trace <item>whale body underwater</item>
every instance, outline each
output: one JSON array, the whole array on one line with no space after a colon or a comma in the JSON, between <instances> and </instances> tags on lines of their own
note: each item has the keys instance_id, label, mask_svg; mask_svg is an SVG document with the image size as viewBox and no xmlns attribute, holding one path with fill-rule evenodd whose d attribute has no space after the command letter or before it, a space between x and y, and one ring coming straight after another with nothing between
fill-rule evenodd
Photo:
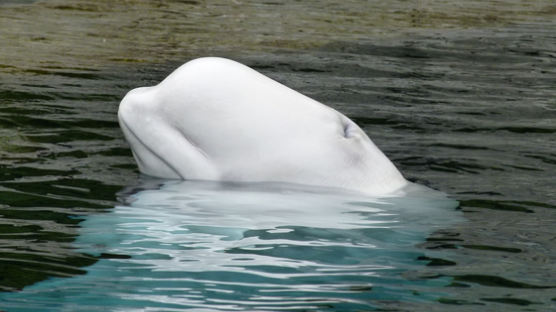
<instances>
[{"instance_id":1,"label":"whale body underwater","mask_svg":"<svg viewBox=\"0 0 556 312\"><path fill-rule=\"evenodd\" d=\"M330 187L360 192L372 195L388 194L400 189L408 183L392 162L382 153L361 128L346 116L331 108L283 85L244 65L228 59L213 57L206 57L190 61L179 67L156 86L133 89L121 101L118 112L119 123L141 172L150 176L169 179L202 180L244 182L279 182Z\"/></svg>"}]
</instances>

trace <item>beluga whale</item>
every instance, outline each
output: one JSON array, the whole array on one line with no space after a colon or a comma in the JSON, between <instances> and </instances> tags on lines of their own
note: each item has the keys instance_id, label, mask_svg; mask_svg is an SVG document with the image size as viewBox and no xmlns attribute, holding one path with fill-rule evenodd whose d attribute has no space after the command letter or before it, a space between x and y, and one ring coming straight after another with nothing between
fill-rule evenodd
<instances>
[{"instance_id":1,"label":"beluga whale","mask_svg":"<svg viewBox=\"0 0 556 312\"><path fill-rule=\"evenodd\" d=\"M395 192L409 183L394 165L372 141L363 130L345 115L282 84L236 61L217 57L205 57L190 61L179 67L156 86L136 88L128 92L119 105L118 117L121 128L141 172L150 176L169 179L202 180L241 182L279 182L344 189L372 195L381 195Z\"/></svg>"}]
</instances>

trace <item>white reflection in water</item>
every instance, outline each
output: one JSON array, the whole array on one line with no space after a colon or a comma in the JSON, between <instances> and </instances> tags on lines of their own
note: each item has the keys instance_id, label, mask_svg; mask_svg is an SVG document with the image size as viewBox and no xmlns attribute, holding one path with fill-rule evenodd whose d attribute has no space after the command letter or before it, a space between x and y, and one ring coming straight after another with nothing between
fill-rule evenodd
<instances>
[{"instance_id":1,"label":"white reflection in water","mask_svg":"<svg viewBox=\"0 0 556 312\"><path fill-rule=\"evenodd\" d=\"M157 310L205 309L210 310L258 310L324 308L348 310L374 307L379 300L427 300L435 296L426 293L426 287L441 285L445 280L408 281L400 273L422 267L424 263L416 260L423 252L414 247L436 228L445 227L461 218L454 209L458 204L441 193L416 185L410 185L396 194L378 198L336 190L283 184L242 184L171 181L153 189L147 184L161 181L150 181L143 186L143 190L128 196L127 205L116 206L112 212L90 216L81 223L82 231L75 245L84 252L104 257L88 269L88 274L67 279L53 279L27 288L15 297L6 296L11 307L30 308L52 306L52 310L129 310L150 308Z\"/></svg>"}]
</instances>

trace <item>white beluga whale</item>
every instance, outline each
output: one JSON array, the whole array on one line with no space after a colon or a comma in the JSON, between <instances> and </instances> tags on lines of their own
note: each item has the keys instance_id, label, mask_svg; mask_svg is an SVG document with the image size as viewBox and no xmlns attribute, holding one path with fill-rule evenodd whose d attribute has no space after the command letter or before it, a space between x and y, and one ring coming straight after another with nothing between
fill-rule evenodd
<instances>
[{"instance_id":1,"label":"white beluga whale","mask_svg":"<svg viewBox=\"0 0 556 312\"><path fill-rule=\"evenodd\" d=\"M129 91L120 104L118 114L120 125L128 142L141 172L154 177L174 179L252 182L280 182L340 188L376 195L391 193L403 187L408 183L390 160L381 152L360 127L343 114L279 83L238 62L222 58L208 57L193 60L181 66L156 86L139 88Z\"/></svg>"}]
</instances>

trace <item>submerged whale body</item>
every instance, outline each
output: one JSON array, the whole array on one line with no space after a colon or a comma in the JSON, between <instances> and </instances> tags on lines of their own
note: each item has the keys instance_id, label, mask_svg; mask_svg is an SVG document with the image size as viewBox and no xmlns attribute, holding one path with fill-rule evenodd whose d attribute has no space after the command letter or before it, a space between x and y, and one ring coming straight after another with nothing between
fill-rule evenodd
<instances>
[{"instance_id":1,"label":"submerged whale body","mask_svg":"<svg viewBox=\"0 0 556 312\"><path fill-rule=\"evenodd\" d=\"M117 195L123 202L105 213L91 214L81 220L72 250L99 259L96 263L85 268L86 274L51 278L16 292L0 292L0 305L8 311L136 311L138 306L145 310L194 311L227 311L231 310L254 311L314 309L322 303L341 311L374 310L385 302L415 302L421 304L426 300L435 300L444 294L437 290L453 282L449 277L409 279L404 274L418 270L426 258L423 249L415 247L436 229L445 228L462 221L461 212L456 211L457 202L440 193L409 182L403 189L404 196L372 196L297 184L162 180L143 177ZM431 257L442 251L426 250L426 256ZM362 291L362 286L373 287L372 291Z\"/></svg>"},{"instance_id":2,"label":"submerged whale body","mask_svg":"<svg viewBox=\"0 0 556 312\"><path fill-rule=\"evenodd\" d=\"M118 113L119 122L141 172L154 177L177 179L254 182L270 181L342 188L376 195L390 193L404 186L407 182L388 158L377 148L360 127L341 113L293 90L237 62L222 58L208 57L194 60L181 66L156 86L138 88L130 91L121 102Z\"/></svg>"}]
</instances>

